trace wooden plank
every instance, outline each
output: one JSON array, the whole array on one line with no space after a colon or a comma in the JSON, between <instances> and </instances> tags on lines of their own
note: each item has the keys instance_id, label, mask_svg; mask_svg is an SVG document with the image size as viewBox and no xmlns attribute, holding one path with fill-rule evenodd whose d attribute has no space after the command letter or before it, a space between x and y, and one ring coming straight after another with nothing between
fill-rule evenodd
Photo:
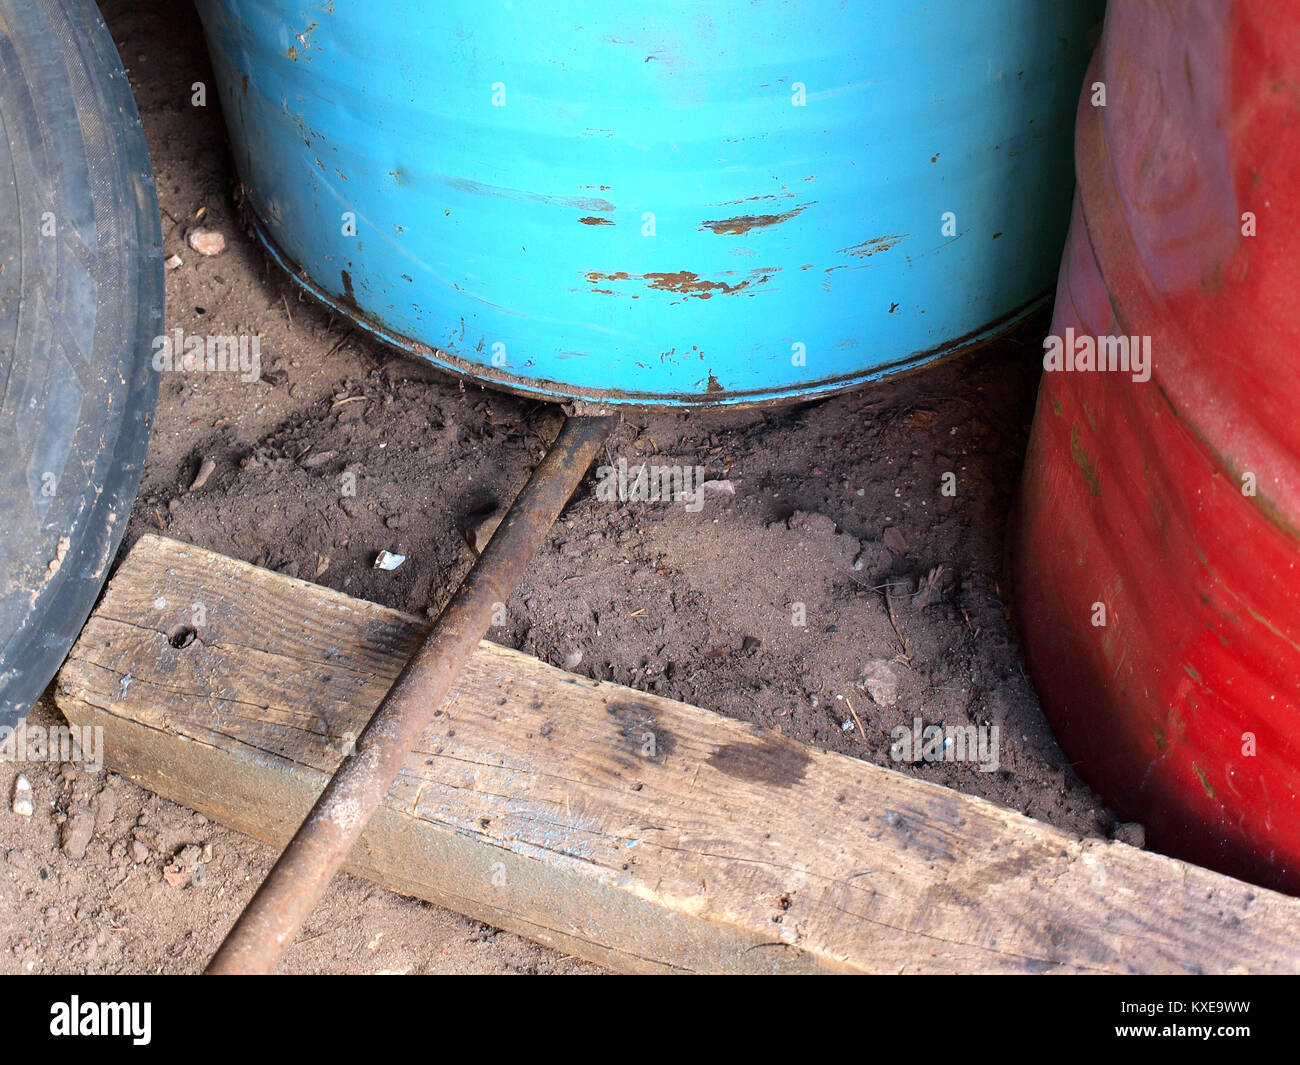
<instances>
[{"instance_id":1,"label":"wooden plank","mask_svg":"<svg viewBox=\"0 0 1300 1065\"><path fill-rule=\"evenodd\" d=\"M1297 971L1300 901L1122 844L1076 837L993 804L843 756L816 750L686 704L568 674L522 654L484 642L351 857L350 871L587 959L626 971L1124 972ZM176 542L148 535L122 564L58 678L57 701L72 724L104 726L107 763L143 786L262 839L285 843L413 648L425 625L415 618Z\"/></svg>"}]
</instances>

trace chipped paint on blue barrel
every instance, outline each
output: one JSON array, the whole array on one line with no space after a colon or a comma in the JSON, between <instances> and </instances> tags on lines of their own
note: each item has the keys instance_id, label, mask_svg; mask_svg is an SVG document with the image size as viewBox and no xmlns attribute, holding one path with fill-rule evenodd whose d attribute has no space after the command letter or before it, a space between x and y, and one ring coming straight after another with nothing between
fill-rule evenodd
<instances>
[{"instance_id":1,"label":"chipped paint on blue barrel","mask_svg":"<svg viewBox=\"0 0 1300 1065\"><path fill-rule=\"evenodd\" d=\"M1027 312L1053 283L1070 214L1073 108L1101 5L1097 0L934 0L924 6L818 1L797 12L787 4L680 0L610 4L299 0L198 0L238 166L260 234L279 262L305 287L389 341L443 366L507 388L555 398L674 405L748 403L825 393L915 366L996 332Z\"/></svg>"}]
</instances>

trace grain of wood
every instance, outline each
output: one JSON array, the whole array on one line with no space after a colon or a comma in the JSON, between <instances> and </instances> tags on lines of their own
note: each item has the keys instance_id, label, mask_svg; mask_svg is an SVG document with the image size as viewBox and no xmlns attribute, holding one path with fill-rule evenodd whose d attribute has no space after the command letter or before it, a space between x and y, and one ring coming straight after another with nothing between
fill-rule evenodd
<instances>
[{"instance_id":1,"label":"grain of wood","mask_svg":"<svg viewBox=\"0 0 1300 1065\"><path fill-rule=\"evenodd\" d=\"M986 802L664 698L565 673L520 653L484 641L350 858L349 871L590 960L624 971L1103 972L1298 971L1300 902L1181 862L1112 842L1077 837ZM145 536L122 564L60 674L56 700L72 724L104 726L106 762L145 787L267 841L285 843L424 633L423 621L162 537Z\"/></svg>"}]
</instances>

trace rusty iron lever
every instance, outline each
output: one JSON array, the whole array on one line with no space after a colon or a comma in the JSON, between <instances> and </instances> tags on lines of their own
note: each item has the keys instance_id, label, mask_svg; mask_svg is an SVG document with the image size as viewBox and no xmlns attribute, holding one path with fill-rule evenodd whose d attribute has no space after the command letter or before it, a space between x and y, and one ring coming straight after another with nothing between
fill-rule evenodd
<instances>
[{"instance_id":1,"label":"rusty iron lever","mask_svg":"<svg viewBox=\"0 0 1300 1065\"><path fill-rule=\"evenodd\" d=\"M264 974L272 972L365 828L419 738L487 630L497 604L507 600L617 421L617 416L569 416L456 593L390 689L355 744L354 753L342 763L207 967L208 974Z\"/></svg>"}]
</instances>

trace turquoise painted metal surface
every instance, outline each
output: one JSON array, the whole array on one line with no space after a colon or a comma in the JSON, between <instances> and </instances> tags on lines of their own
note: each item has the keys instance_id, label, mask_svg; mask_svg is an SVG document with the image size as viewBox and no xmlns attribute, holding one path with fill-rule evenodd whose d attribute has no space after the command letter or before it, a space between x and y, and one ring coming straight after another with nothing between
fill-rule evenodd
<instances>
[{"instance_id":1,"label":"turquoise painted metal surface","mask_svg":"<svg viewBox=\"0 0 1300 1065\"><path fill-rule=\"evenodd\" d=\"M691 405L763 401L828 392L914 366L994 333L1028 311L1053 283L1070 214L1073 109L1102 5L1094 0L933 0L926 4L669 0L612 4L492 2L198 0L238 167L263 240L301 284L382 336L443 366L513 390L588 401Z\"/></svg>"}]
</instances>

